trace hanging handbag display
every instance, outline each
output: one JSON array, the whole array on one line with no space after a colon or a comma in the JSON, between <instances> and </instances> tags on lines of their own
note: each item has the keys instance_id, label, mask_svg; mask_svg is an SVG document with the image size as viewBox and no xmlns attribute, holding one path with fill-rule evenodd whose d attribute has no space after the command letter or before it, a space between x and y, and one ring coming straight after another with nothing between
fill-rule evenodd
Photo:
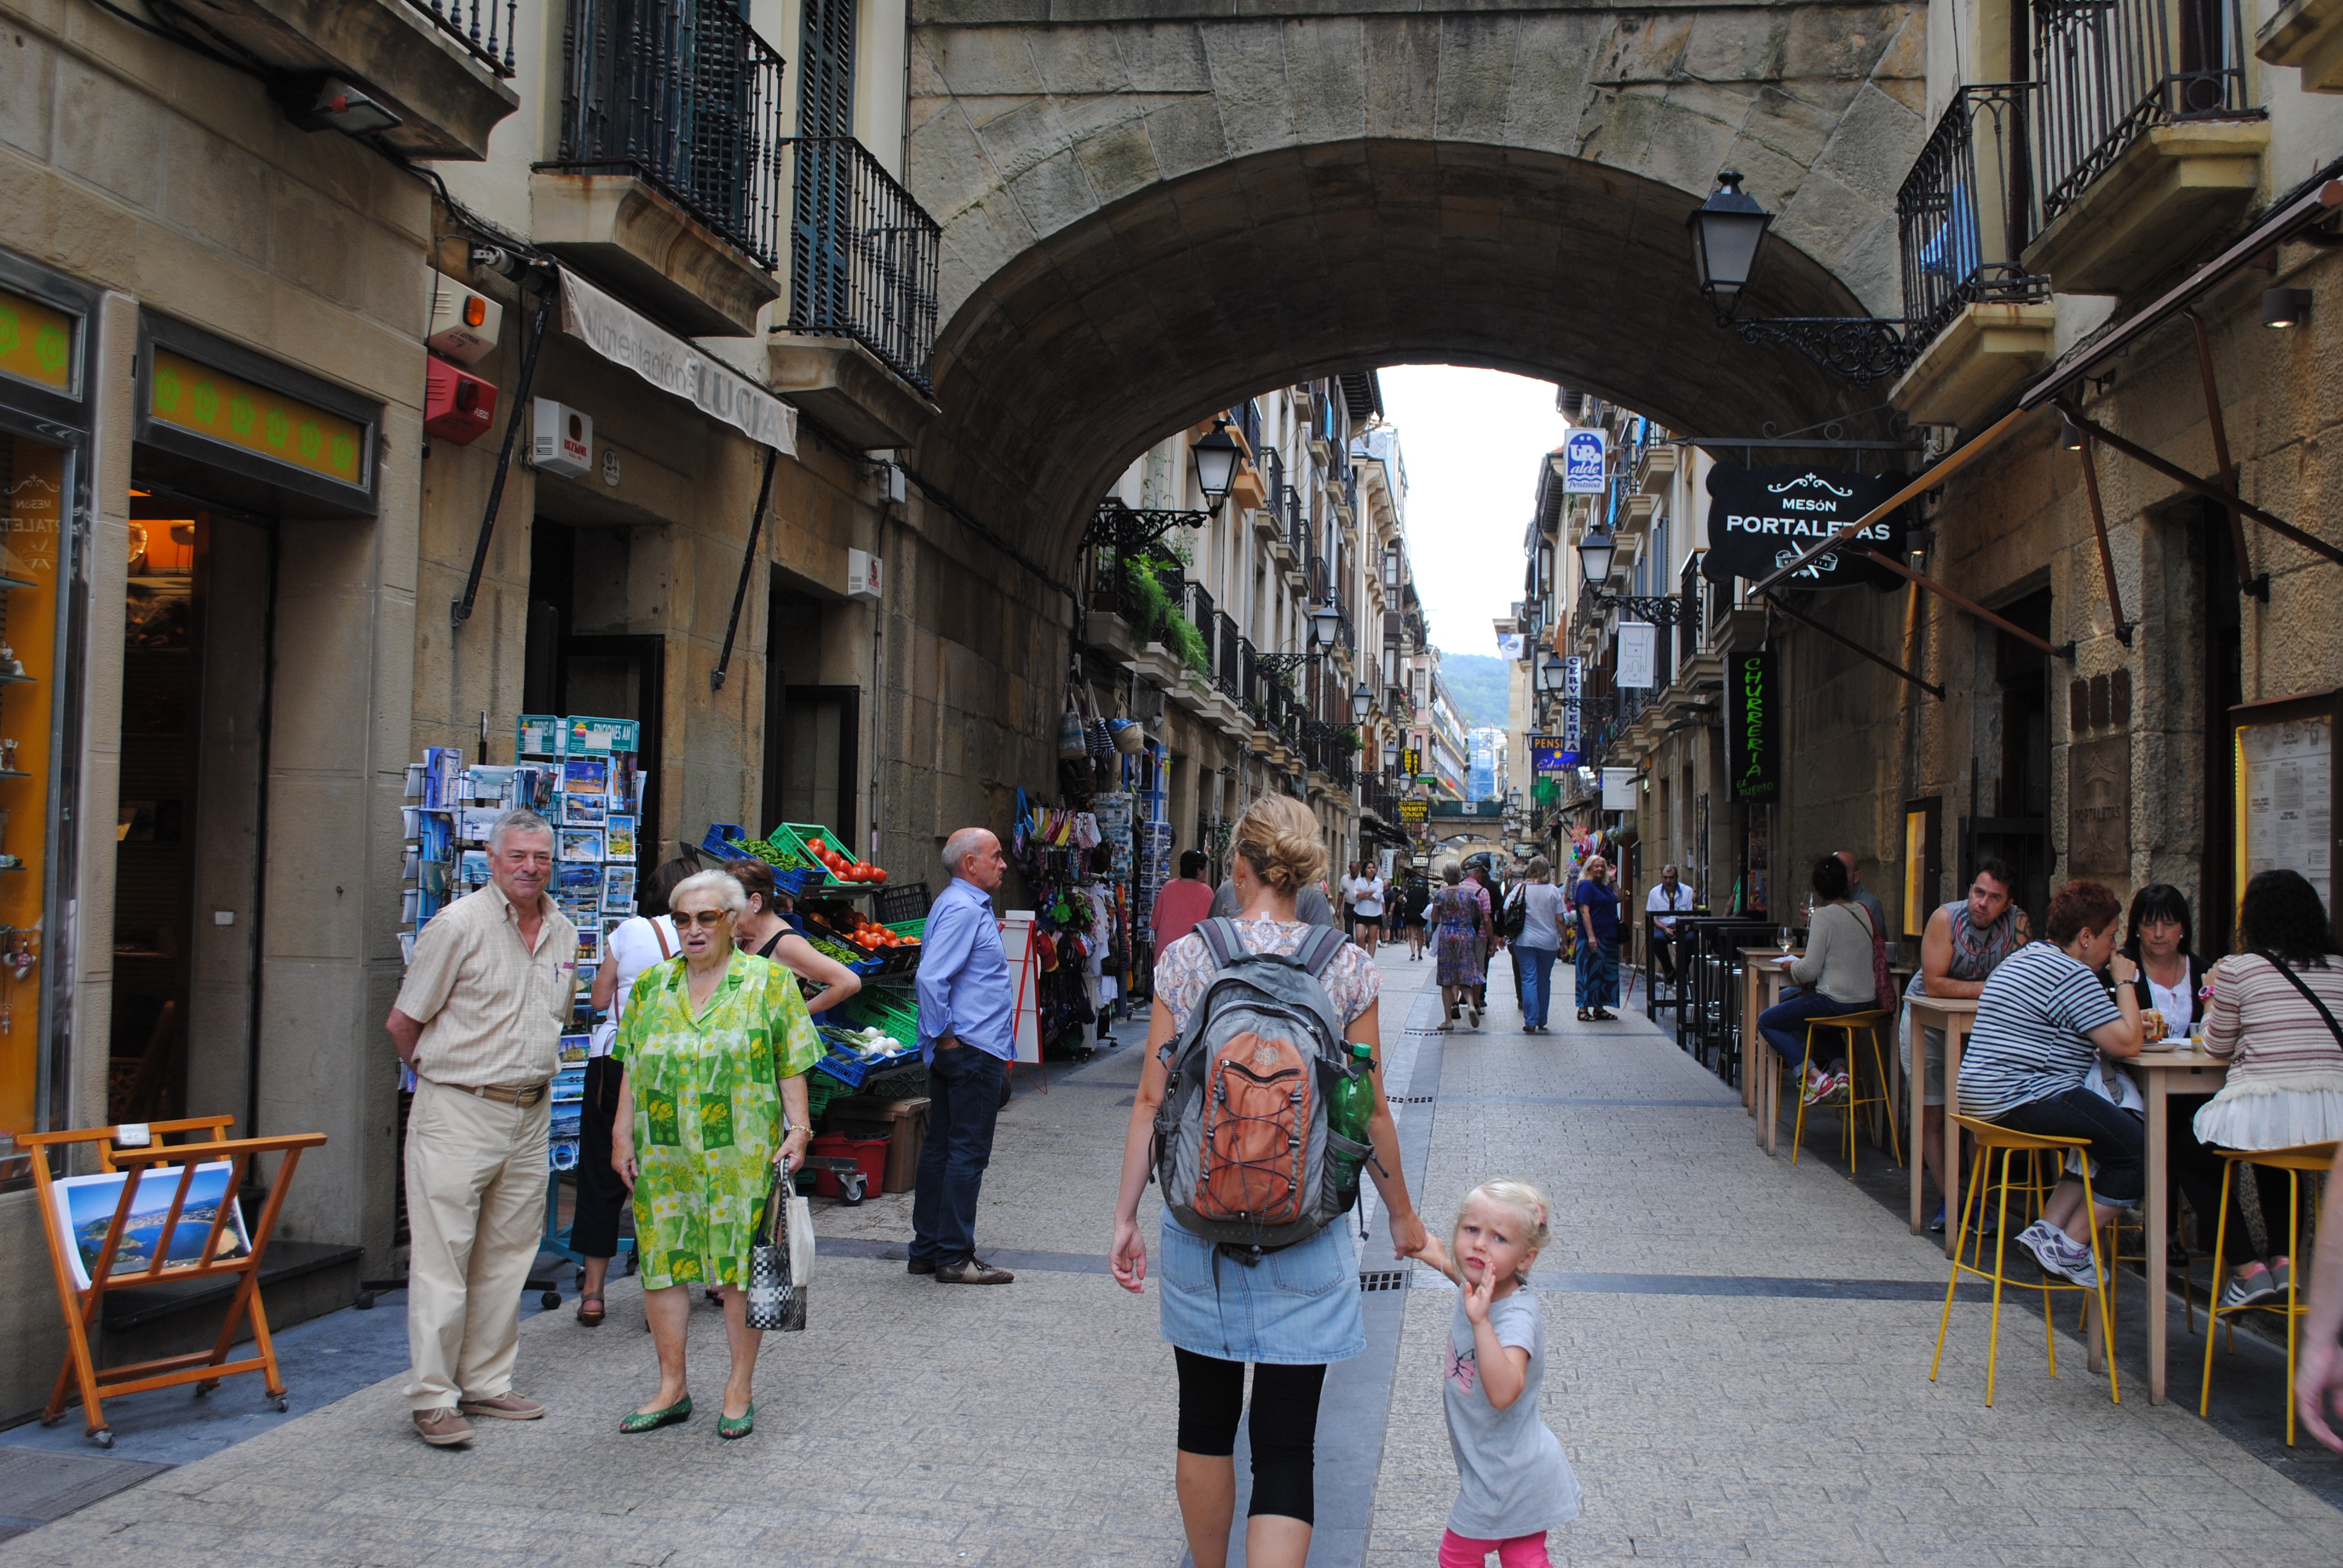
<instances>
[{"instance_id":1,"label":"hanging handbag display","mask_svg":"<svg viewBox=\"0 0 2343 1568\"><path fill-rule=\"evenodd\" d=\"M1061 717L1058 739L1058 756L1061 760L1082 760L1088 756L1088 747L1082 720L1070 694L1067 706Z\"/></svg>"},{"instance_id":2,"label":"hanging handbag display","mask_svg":"<svg viewBox=\"0 0 2343 1568\"><path fill-rule=\"evenodd\" d=\"M763 1221L749 1256L749 1282L745 1303L746 1326L761 1331L798 1332L806 1328L809 1292L815 1247L809 1204L785 1179L777 1165L769 1181Z\"/></svg>"}]
</instances>

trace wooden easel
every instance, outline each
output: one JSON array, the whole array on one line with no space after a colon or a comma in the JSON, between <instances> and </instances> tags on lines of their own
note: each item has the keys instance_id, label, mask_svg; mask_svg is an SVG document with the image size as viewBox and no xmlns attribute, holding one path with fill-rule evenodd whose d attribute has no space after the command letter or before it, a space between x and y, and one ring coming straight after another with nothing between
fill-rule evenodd
<instances>
[{"instance_id":1,"label":"wooden easel","mask_svg":"<svg viewBox=\"0 0 2343 1568\"><path fill-rule=\"evenodd\" d=\"M301 1152L327 1141L322 1132L236 1140L225 1137L233 1117L219 1116L147 1123L145 1145L120 1145L124 1126L17 1134L18 1146L30 1147L39 1207L67 1332L68 1351L42 1422L52 1425L63 1417L70 1392L77 1384L91 1441L110 1448L114 1438L103 1417L103 1399L190 1382L206 1393L229 1374L265 1372L266 1391L281 1412L287 1400L258 1290L260 1267ZM242 1275L213 1349L111 1368L96 1367L89 1343L107 1292L162 1282L196 1280L227 1274ZM75 1241L59 1227L47 1147L94 1143L100 1173L128 1172L87 1288L77 1286L69 1259ZM146 1170L173 1163L183 1167L150 1263L136 1271L116 1272L113 1263ZM225 1192L195 1263L166 1269L167 1241L186 1200L198 1163L230 1162ZM232 1207L256 1157L275 1152L285 1156L242 1257L217 1258ZM257 1355L237 1362L226 1361L239 1324L248 1314ZM190 1133L186 1142L165 1145L163 1134Z\"/></svg>"}]
</instances>

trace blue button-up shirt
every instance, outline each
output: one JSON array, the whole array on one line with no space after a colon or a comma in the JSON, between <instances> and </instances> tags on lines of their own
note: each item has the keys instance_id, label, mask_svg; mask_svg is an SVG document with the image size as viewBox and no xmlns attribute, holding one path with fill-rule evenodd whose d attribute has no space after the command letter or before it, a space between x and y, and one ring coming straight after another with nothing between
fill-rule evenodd
<instances>
[{"instance_id":1,"label":"blue button-up shirt","mask_svg":"<svg viewBox=\"0 0 2343 1568\"><path fill-rule=\"evenodd\" d=\"M987 895L967 880L955 877L934 900L927 918L917 979L920 1041L923 1060L933 1062L937 1039L949 1033L965 1045L1009 1061L1014 1060L1015 997L1001 930Z\"/></svg>"}]
</instances>

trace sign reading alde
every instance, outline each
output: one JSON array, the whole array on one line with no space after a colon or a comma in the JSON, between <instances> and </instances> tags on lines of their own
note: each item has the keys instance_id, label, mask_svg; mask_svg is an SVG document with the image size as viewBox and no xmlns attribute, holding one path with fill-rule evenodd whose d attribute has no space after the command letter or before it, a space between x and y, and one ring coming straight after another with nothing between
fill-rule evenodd
<instances>
[{"instance_id":1,"label":"sign reading alde","mask_svg":"<svg viewBox=\"0 0 2343 1568\"><path fill-rule=\"evenodd\" d=\"M1897 489L1902 477L1791 466L1755 467L1719 462L1706 479L1712 501L1709 527L1710 548L1703 560L1703 575L1715 583L1728 583L1735 577L1755 580L1768 575L1833 534L1858 521ZM1829 588L1867 584L1884 589L1900 587L1906 579L1858 548L1841 548L1811 560L1785 586ZM1906 518L1902 508L1857 535L1864 545L1898 558L1905 550Z\"/></svg>"},{"instance_id":2,"label":"sign reading alde","mask_svg":"<svg viewBox=\"0 0 2343 1568\"><path fill-rule=\"evenodd\" d=\"M1762 650L1734 655L1726 660L1724 720L1727 779L1734 799L1772 801L1779 796L1777 738L1779 724L1768 652Z\"/></svg>"}]
</instances>

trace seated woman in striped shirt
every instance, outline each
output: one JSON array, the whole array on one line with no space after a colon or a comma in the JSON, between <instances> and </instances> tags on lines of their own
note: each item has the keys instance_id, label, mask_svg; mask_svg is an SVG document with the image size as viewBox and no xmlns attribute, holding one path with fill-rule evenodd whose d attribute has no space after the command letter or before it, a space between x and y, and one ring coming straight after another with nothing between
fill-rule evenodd
<instances>
[{"instance_id":1,"label":"seated woman in striped shirt","mask_svg":"<svg viewBox=\"0 0 2343 1568\"><path fill-rule=\"evenodd\" d=\"M2141 1119L2094 1092L2085 1082L2101 1053L2118 1058L2137 1057L2144 1042L2131 961L2117 951L2122 908L2111 890L2095 880L2068 881L2050 901L2044 940L2036 940L1996 967L1980 993L1975 1025L1961 1060L1956 1097L1961 1113L2037 1135L2087 1138L2098 1226L2145 1195L2145 1127ZM2078 1179L2062 1179L2037 1221L2018 1237L2047 1271L2088 1287L2098 1283ZM2117 984L2113 998L2097 975L2104 967Z\"/></svg>"},{"instance_id":2,"label":"seated woman in striped shirt","mask_svg":"<svg viewBox=\"0 0 2343 1568\"><path fill-rule=\"evenodd\" d=\"M2313 885L2294 869L2274 869L2252 877L2240 904L2237 951L2212 967L2204 1039L2207 1052L2231 1060L2226 1085L2195 1114L2194 1130L2202 1143L2235 1150L2268 1150L2343 1140L2343 1040L2336 1020L2343 1016L2343 969L2327 961L2336 950L2327 912ZM2286 1290L2291 1260L2277 1255L2267 1261L2247 1256L2220 1300L2224 1307L2248 1304ZM2258 1203L2258 1188L2240 1171L2230 1182L2231 1203L2222 1251L2236 1260L2253 1250L2241 1205ZM2282 1205L2262 1206L2265 1235L2275 1248L2283 1239ZM2207 1215L2199 1214L2200 1235L2207 1240Z\"/></svg>"}]
</instances>

